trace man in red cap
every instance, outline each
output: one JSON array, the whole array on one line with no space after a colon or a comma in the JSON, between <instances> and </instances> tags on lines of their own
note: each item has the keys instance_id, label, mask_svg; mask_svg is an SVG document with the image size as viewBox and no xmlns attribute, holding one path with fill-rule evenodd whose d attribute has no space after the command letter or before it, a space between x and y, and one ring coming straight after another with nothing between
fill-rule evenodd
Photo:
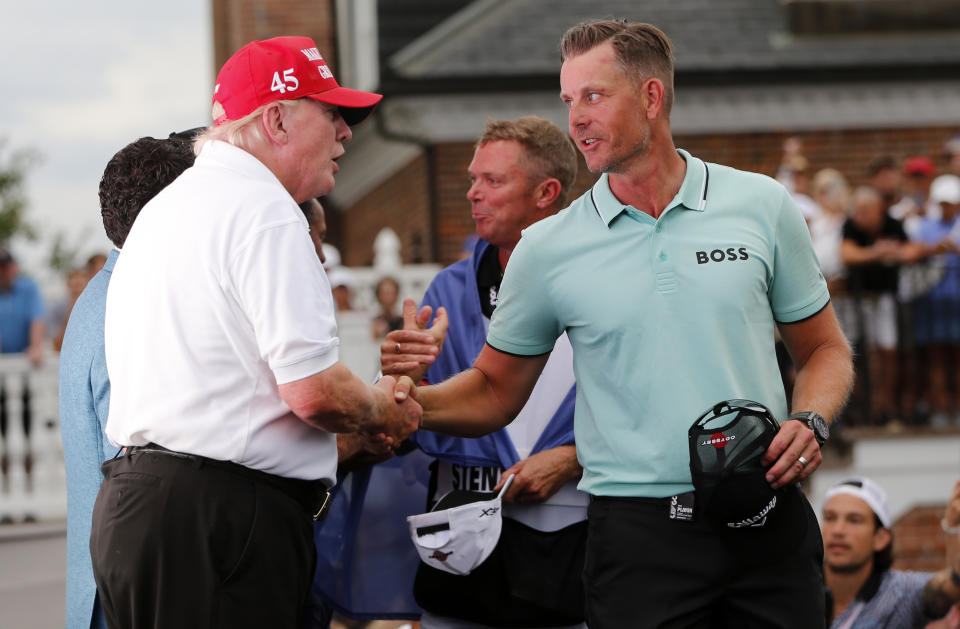
<instances>
[{"instance_id":1,"label":"man in red cap","mask_svg":"<svg viewBox=\"0 0 960 629\"><path fill-rule=\"evenodd\" d=\"M931 183L936 173L936 168L932 161L927 156L911 156L904 161L903 169L904 194L898 202L889 208L890 215L903 222L905 231L911 240L915 240L922 217L931 211L928 202ZM938 208L934 208L934 215L938 217Z\"/></svg>"},{"instance_id":2,"label":"man in red cap","mask_svg":"<svg viewBox=\"0 0 960 629\"><path fill-rule=\"evenodd\" d=\"M412 383L387 377L370 387L339 361L331 290L297 203L330 193L351 127L368 116L382 96L340 87L311 38L280 37L248 44L230 58L219 73L213 95L213 125L196 139L197 163L143 208L125 243L107 298L105 330L106 361L112 384L106 436L126 454L103 465L104 480L95 505L90 546L100 598L109 627L149 627L296 627L313 575L315 559L311 518L320 519L337 467L336 433L360 433L384 453L418 427L421 409L407 394Z\"/></svg>"}]
</instances>

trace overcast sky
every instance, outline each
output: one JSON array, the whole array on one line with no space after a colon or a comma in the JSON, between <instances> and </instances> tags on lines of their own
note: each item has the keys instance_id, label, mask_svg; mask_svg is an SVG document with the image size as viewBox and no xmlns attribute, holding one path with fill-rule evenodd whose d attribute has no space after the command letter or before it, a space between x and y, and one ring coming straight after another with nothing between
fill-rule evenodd
<instances>
[{"instance_id":1,"label":"overcast sky","mask_svg":"<svg viewBox=\"0 0 960 629\"><path fill-rule=\"evenodd\" d=\"M84 254L110 248L100 221L97 190L104 166L114 153L128 143L144 135L160 136L209 123L210 90L213 82L210 6L206 0L164 0L157 2L110 0L30 0L5 3L0 21L0 85L0 140L7 139L2 154L5 163L12 149L34 149L42 158L28 173L26 190L30 206L27 216L41 231L40 243L14 243L14 251L25 270L49 283L42 266L54 234L59 230L68 232L72 241L81 241Z\"/></svg>"}]
</instances>

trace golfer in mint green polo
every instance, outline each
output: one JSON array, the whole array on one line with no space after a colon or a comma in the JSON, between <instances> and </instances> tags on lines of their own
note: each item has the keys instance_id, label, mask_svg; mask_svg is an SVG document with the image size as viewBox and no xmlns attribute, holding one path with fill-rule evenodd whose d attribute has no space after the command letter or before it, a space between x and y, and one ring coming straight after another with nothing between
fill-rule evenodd
<instances>
[{"instance_id":1,"label":"golfer in mint green polo","mask_svg":"<svg viewBox=\"0 0 960 629\"><path fill-rule=\"evenodd\" d=\"M687 431L694 419L718 401L736 397L763 402L782 420L789 415L775 353L775 322L790 323L810 317L825 307L830 299L804 221L784 187L767 177L704 162L680 149L687 171L677 195L657 220L618 201L609 188L607 174L565 210L526 228L505 276L486 342L499 351L528 357L550 352L559 334L566 330L573 348L577 391L575 426L579 459L585 470L579 489L595 495L663 497L691 491Z\"/></svg>"},{"instance_id":2,"label":"golfer in mint green polo","mask_svg":"<svg viewBox=\"0 0 960 629\"><path fill-rule=\"evenodd\" d=\"M425 429L462 436L481 435L507 425L526 401L557 337L566 330L573 348L577 391L575 426L578 458L585 471L579 488L591 494L584 576L587 624L591 629L735 627L825 627L821 539L815 515L795 485L820 466L827 425L844 405L852 383L852 353L839 327L803 219L784 188L767 177L704 162L674 147L669 118L673 97L672 42L657 28L648 24L607 20L576 25L562 40L561 98L569 110L569 132L591 171L602 174L595 186L568 208L527 228L510 258L484 348L471 368L443 383L418 389ZM747 398L770 407L781 425L762 459L766 480L784 506L768 528L746 530L738 537L693 510L670 510L671 496L687 507L691 488L687 430L699 415L720 401ZM798 369L791 400L786 401L773 348L778 332ZM431 331L411 330L405 346L432 341ZM536 478L539 470L520 470Z\"/></svg>"}]
</instances>

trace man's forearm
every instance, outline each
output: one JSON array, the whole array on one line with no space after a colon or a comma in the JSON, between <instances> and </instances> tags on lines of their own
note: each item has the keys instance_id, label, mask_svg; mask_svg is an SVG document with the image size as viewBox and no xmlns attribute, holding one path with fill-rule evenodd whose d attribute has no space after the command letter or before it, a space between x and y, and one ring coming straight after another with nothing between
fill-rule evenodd
<instances>
[{"instance_id":1,"label":"man's forearm","mask_svg":"<svg viewBox=\"0 0 960 629\"><path fill-rule=\"evenodd\" d=\"M31 323L29 329L29 342L31 347L42 347L44 341L46 328L44 320L36 320Z\"/></svg>"},{"instance_id":2,"label":"man's forearm","mask_svg":"<svg viewBox=\"0 0 960 629\"><path fill-rule=\"evenodd\" d=\"M281 396L300 419L316 427L335 433L345 432L378 431L382 426L394 403L389 394L365 383L339 362L326 370L302 380L279 386Z\"/></svg>"},{"instance_id":3,"label":"man's forearm","mask_svg":"<svg viewBox=\"0 0 960 629\"><path fill-rule=\"evenodd\" d=\"M802 367L798 370L792 398L791 412L814 411L820 414L828 421L832 421L845 405L853 384L852 353L847 343L833 343L816 349Z\"/></svg>"},{"instance_id":4,"label":"man's forearm","mask_svg":"<svg viewBox=\"0 0 960 629\"><path fill-rule=\"evenodd\" d=\"M954 556L954 560L947 569L935 573L927 583L924 589L923 597L924 613L931 618L939 618L947 614L951 606L960 600L960 568L957 564L957 558Z\"/></svg>"},{"instance_id":5,"label":"man's forearm","mask_svg":"<svg viewBox=\"0 0 960 629\"><path fill-rule=\"evenodd\" d=\"M473 367L438 385L420 388L417 394L418 400L424 408L423 428L459 437L476 437L491 433L507 425L524 407L550 355L520 356L504 353L486 345L481 351Z\"/></svg>"},{"instance_id":6,"label":"man's forearm","mask_svg":"<svg viewBox=\"0 0 960 629\"><path fill-rule=\"evenodd\" d=\"M798 370L791 402L791 412L813 411L820 414L828 421L834 419L846 402L853 384L852 350L837 321L832 305L828 303L820 312L802 321L778 326L783 341Z\"/></svg>"},{"instance_id":7,"label":"man's forearm","mask_svg":"<svg viewBox=\"0 0 960 629\"><path fill-rule=\"evenodd\" d=\"M498 398L486 375L478 369L471 368L440 384L420 387L417 392L417 398L424 410L422 428L441 433L459 437L479 437L495 431L507 425L514 417Z\"/></svg>"}]
</instances>

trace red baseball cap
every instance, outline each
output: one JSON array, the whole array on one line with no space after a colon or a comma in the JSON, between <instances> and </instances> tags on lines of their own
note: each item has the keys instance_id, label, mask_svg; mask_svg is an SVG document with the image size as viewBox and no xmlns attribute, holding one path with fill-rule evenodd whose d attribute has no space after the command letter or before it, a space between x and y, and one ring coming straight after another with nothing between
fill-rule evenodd
<instances>
[{"instance_id":1,"label":"red baseball cap","mask_svg":"<svg viewBox=\"0 0 960 629\"><path fill-rule=\"evenodd\" d=\"M932 176L936 173L936 168L933 162L930 158L923 156L914 156L909 158L905 161L903 169L905 174L912 175Z\"/></svg>"},{"instance_id":2,"label":"red baseball cap","mask_svg":"<svg viewBox=\"0 0 960 629\"><path fill-rule=\"evenodd\" d=\"M218 74L213 96L214 124L218 126L226 122L242 118L262 106L279 100L293 100L305 97L340 107L341 114L348 125L354 125L367 118L383 95L341 87L311 38L300 36L282 36L247 44L228 59Z\"/></svg>"}]
</instances>

